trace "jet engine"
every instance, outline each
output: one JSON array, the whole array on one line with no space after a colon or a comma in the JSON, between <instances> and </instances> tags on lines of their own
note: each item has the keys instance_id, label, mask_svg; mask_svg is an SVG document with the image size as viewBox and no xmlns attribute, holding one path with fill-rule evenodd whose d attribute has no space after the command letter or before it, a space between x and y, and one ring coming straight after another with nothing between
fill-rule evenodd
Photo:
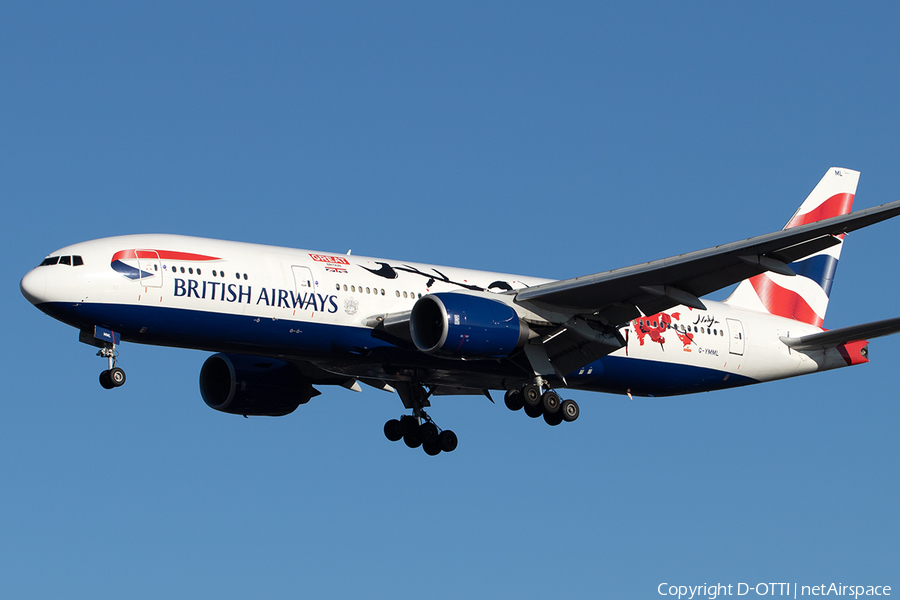
<instances>
[{"instance_id":1,"label":"jet engine","mask_svg":"<svg viewBox=\"0 0 900 600\"><path fill-rule=\"evenodd\" d=\"M294 365L282 361L260 357L219 353L209 357L201 368L199 384L202 398L209 407L222 412L248 416L282 416L291 413L301 404L307 403L314 394L312 386Z\"/></svg>"},{"instance_id":2,"label":"jet engine","mask_svg":"<svg viewBox=\"0 0 900 600\"><path fill-rule=\"evenodd\" d=\"M456 293L437 293L420 298L413 307L410 318L410 334L417 348L424 352L454 359L486 359L506 357L527 341L530 331L527 325L520 320L515 310L506 304L485 297Z\"/></svg>"}]
</instances>

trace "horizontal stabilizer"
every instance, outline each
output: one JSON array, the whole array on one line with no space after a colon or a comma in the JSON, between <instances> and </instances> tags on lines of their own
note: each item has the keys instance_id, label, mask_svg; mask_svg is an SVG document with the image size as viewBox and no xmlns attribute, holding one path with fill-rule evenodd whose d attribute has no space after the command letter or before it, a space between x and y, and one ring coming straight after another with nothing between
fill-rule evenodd
<instances>
[{"instance_id":1,"label":"horizontal stabilizer","mask_svg":"<svg viewBox=\"0 0 900 600\"><path fill-rule=\"evenodd\" d=\"M900 331L900 317L841 328L796 338L780 337L781 341L791 348L797 350L811 350L832 348L851 341L859 341L889 335Z\"/></svg>"}]
</instances>

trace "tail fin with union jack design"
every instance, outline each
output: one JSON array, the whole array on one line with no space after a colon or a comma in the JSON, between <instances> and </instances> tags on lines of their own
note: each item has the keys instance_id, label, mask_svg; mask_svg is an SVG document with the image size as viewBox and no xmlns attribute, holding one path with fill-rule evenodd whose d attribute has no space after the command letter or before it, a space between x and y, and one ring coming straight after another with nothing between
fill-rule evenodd
<instances>
[{"instance_id":1,"label":"tail fin with union jack design","mask_svg":"<svg viewBox=\"0 0 900 600\"><path fill-rule=\"evenodd\" d=\"M726 302L733 306L761 311L821 327L824 319L832 284L843 242L841 235L841 243L790 264L797 276L793 277L767 272L741 282ZM859 178L859 171L831 167L786 225L786 229L850 213Z\"/></svg>"}]
</instances>

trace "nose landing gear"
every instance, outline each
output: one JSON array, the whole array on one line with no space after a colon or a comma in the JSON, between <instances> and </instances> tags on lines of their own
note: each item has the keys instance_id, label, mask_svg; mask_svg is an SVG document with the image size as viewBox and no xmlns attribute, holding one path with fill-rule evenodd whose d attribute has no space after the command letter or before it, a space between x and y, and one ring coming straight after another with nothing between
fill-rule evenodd
<instances>
[{"instance_id":1,"label":"nose landing gear","mask_svg":"<svg viewBox=\"0 0 900 600\"><path fill-rule=\"evenodd\" d=\"M126 380L126 376L124 370L116 366L117 358L117 352L114 343L107 343L98 351L97 356L107 358L108 362L108 369L102 372L99 377L100 385L105 389L111 389L122 386Z\"/></svg>"}]
</instances>

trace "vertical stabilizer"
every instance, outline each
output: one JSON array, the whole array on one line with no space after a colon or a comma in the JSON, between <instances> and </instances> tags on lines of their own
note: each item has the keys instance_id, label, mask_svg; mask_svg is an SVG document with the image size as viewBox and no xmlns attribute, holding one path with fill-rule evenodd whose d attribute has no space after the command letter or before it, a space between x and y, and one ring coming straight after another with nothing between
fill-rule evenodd
<instances>
[{"instance_id":1,"label":"vertical stabilizer","mask_svg":"<svg viewBox=\"0 0 900 600\"><path fill-rule=\"evenodd\" d=\"M789 266L798 274L794 277L767 272L742 281L726 302L731 305L793 319L821 327L825 316L832 284L843 242L842 234L839 244L820 252L796 261ZM783 229L786 229L850 213L859 178L859 171L831 167Z\"/></svg>"}]
</instances>

